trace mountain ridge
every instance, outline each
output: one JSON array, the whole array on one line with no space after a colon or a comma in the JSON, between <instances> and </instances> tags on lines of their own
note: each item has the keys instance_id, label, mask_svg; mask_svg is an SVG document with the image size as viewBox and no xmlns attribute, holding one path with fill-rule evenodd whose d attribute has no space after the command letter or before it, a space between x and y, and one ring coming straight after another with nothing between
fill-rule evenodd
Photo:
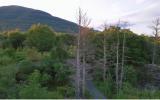
<instances>
[{"instance_id":1,"label":"mountain ridge","mask_svg":"<svg viewBox=\"0 0 160 100\"><path fill-rule=\"evenodd\" d=\"M23 31L25 31L29 29L31 25L41 23L41 24L45 24L52 27L55 31L60 32L74 33L78 32L78 28L76 23L70 21L57 17L54 16L44 11L38 10L32 8L24 7L15 5L12 5L8 6L4 6L0 7L0 30L2 31L7 30L11 30L17 28Z\"/></svg>"}]
</instances>

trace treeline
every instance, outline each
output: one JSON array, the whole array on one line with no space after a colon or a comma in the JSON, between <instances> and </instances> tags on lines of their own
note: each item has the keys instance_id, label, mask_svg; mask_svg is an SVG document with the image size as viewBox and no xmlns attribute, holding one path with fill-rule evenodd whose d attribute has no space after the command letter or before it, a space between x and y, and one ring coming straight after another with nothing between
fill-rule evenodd
<instances>
[{"instance_id":1,"label":"treeline","mask_svg":"<svg viewBox=\"0 0 160 100\"><path fill-rule=\"evenodd\" d=\"M2 32L0 35L0 98L32 98L75 98L75 92L77 88L73 87L74 82L72 82L76 75L75 66L71 66L67 61L72 61L75 63L76 54L77 42L78 34L57 33L52 29L45 25L38 24L33 26L26 32L21 32L17 30L6 32ZM128 29L123 29L118 26L110 26L102 32L96 32L88 28L83 29L81 32L87 33L80 36L81 41L79 46L80 60L81 64L85 58L85 81L89 77L86 75L90 75L99 89L109 98L145 98L146 94L153 98L159 97L158 93L160 93L157 91L151 95L150 91L144 92L146 91L139 90L138 87L142 87L147 81L151 81L150 77L145 71L145 65L152 63L153 47L155 42L158 51L160 50L159 45L159 41L151 37L143 35L138 35L134 33ZM119 73L123 65L124 69L123 82L117 93L117 82L119 87L120 85L120 74ZM155 58L155 64L160 65L159 57L160 59L160 53L157 51ZM115 73L117 66L119 66L118 72L118 76ZM89 98L86 92L84 98ZM125 35L125 47L124 44L124 33ZM119 77L119 79L116 81L116 77ZM116 54L118 49L118 55ZM118 63L116 62L118 57Z\"/></svg>"}]
</instances>

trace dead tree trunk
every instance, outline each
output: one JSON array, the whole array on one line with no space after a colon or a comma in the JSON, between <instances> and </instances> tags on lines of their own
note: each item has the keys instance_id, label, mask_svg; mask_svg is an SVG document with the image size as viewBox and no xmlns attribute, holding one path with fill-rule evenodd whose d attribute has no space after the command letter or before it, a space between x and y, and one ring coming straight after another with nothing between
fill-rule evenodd
<instances>
[{"instance_id":1,"label":"dead tree trunk","mask_svg":"<svg viewBox=\"0 0 160 100\"><path fill-rule=\"evenodd\" d=\"M121 68L120 81L120 88L122 88L123 81L124 69L124 62L125 58L124 60L125 54L125 46L126 36L124 32L123 35L123 41L122 54L122 63Z\"/></svg>"},{"instance_id":2,"label":"dead tree trunk","mask_svg":"<svg viewBox=\"0 0 160 100\"><path fill-rule=\"evenodd\" d=\"M156 18L152 23L154 24L151 26L150 27L153 31L154 38L153 47L152 62L152 64L155 64L156 54L156 50L157 52L156 47L156 41L157 41L159 37L160 25L160 18Z\"/></svg>"},{"instance_id":3,"label":"dead tree trunk","mask_svg":"<svg viewBox=\"0 0 160 100\"><path fill-rule=\"evenodd\" d=\"M86 13L83 15L82 24L82 28L83 26L82 31L82 55L83 53L82 58L82 63L83 61L82 70L82 97L85 97L85 93L86 87L85 89L86 83L85 85L86 81L86 58L87 54L85 53L87 53L87 49L89 45L88 46L86 42L89 41L87 39L87 35L89 32L89 28L88 27L91 21L87 18Z\"/></svg>"},{"instance_id":4,"label":"dead tree trunk","mask_svg":"<svg viewBox=\"0 0 160 100\"><path fill-rule=\"evenodd\" d=\"M82 74L83 75L82 78L82 96L85 97L85 89L86 75L86 59L85 55L86 57L85 52L85 48L83 48L83 56L82 60L83 58L82 62L83 61ZM83 39L83 47L85 47L85 41Z\"/></svg>"},{"instance_id":5,"label":"dead tree trunk","mask_svg":"<svg viewBox=\"0 0 160 100\"><path fill-rule=\"evenodd\" d=\"M153 51L152 60L152 64L155 64L155 59L156 49L156 45L157 44L153 43Z\"/></svg>"},{"instance_id":6,"label":"dead tree trunk","mask_svg":"<svg viewBox=\"0 0 160 100\"><path fill-rule=\"evenodd\" d=\"M79 9L79 15L78 20L79 24L78 22L79 26L79 33L77 39L77 73L76 71L77 75L76 78L77 88L76 86L77 94L77 98L81 98L83 97L84 99L85 95L85 92L86 88L85 90L86 74L86 35L88 31L89 28L88 27L89 23L90 25L90 21L87 17L85 12L84 15L81 9ZM80 64L81 62L81 57L82 59L82 64Z\"/></svg>"},{"instance_id":7,"label":"dead tree trunk","mask_svg":"<svg viewBox=\"0 0 160 100\"><path fill-rule=\"evenodd\" d=\"M76 57L76 92L77 98L81 98L81 91L80 87L81 89L80 84L81 80L80 71L81 67L80 69L80 41L81 27L81 11L79 8L79 16L78 14L79 18L78 16L78 22L79 32L77 38L77 44Z\"/></svg>"},{"instance_id":8,"label":"dead tree trunk","mask_svg":"<svg viewBox=\"0 0 160 100\"><path fill-rule=\"evenodd\" d=\"M106 79L106 75L107 67L106 66L107 62L107 58L106 49L107 51L106 44L106 35L107 29L108 27L106 23L102 26L104 27L103 38L103 80L105 83Z\"/></svg>"},{"instance_id":9,"label":"dead tree trunk","mask_svg":"<svg viewBox=\"0 0 160 100\"><path fill-rule=\"evenodd\" d=\"M106 69L107 71L106 64L106 36L104 31L104 37L103 41L104 45L103 43L103 50L104 48L103 53L104 54L103 61L104 61L103 66L103 80L105 83L106 79Z\"/></svg>"},{"instance_id":10,"label":"dead tree trunk","mask_svg":"<svg viewBox=\"0 0 160 100\"><path fill-rule=\"evenodd\" d=\"M119 90L119 33L117 31L117 40L116 53L116 71L115 69L116 73L116 84L117 94Z\"/></svg>"}]
</instances>

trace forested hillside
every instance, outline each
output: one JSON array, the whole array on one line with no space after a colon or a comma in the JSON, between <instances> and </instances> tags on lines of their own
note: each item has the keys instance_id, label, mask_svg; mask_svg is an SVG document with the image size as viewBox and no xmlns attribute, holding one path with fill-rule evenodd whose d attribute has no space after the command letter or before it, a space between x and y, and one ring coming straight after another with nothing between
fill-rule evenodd
<instances>
[{"instance_id":1,"label":"forested hillside","mask_svg":"<svg viewBox=\"0 0 160 100\"><path fill-rule=\"evenodd\" d=\"M37 23L46 24L50 26L50 27L54 28L55 31L59 32L74 33L78 32L77 25L74 23L60 18L56 17L53 16L48 13L38 10L36 10L29 8L18 6L14 6L15 5L11 6L6 6L0 7L0 30L3 31L8 30L12 30L17 28L21 30L21 31L25 31L29 29L32 24L39 24Z\"/></svg>"}]
</instances>

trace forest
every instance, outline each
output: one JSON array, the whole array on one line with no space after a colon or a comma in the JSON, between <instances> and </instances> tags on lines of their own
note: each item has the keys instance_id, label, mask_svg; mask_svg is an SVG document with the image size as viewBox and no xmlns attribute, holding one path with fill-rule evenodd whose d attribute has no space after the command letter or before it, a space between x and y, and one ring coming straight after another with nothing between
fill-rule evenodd
<instances>
[{"instance_id":1,"label":"forest","mask_svg":"<svg viewBox=\"0 0 160 100\"><path fill-rule=\"evenodd\" d=\"M119 21L116 25L103 24L103 31L97 31L92 28L89 28L90 21L86 15L79 11L79 18L77 27L79 28L79 32L74 34L57 32L48 25L38 24L31 25L31 28L24 32L17 29L8 31L4 31L0 33L0 98L3 99L70 99L79 98L92 99L96 98L89 89L88 85L88 80L93 83L95 87L105 98L116 99L156 99L160 98L160 73L159 75L160 67L160 47L159 34L160 21L158 18L153 21L151 28L154 32L153 36L139 35L133 32L128 28L121 26L121 24L127 24ZM100 97L96 99L102 98Z\"/></svg>"}]
</instances>

